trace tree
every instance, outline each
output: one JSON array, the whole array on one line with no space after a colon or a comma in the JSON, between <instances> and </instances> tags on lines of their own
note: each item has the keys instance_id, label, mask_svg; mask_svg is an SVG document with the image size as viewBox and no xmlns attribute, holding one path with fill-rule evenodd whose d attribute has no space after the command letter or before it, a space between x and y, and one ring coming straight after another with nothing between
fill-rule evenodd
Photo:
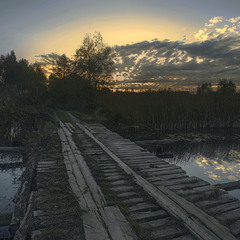
<instances>
[{"instance_id":1,"label":"tree","mask_svg":"<svg viewBox=\"0 0 240 240\"><path fill-rule=\"evenodd\" d=\"M49 85L50 95L55 102L63 104L70 104L71 106L75 106L80 104L85 106L90 101L92 96L91 91L92 89L89 82L81 76L74 71L73 66L72 60L67 57L63 54L56 59L53 64L52 68L52 72L49 77Z\"/></svg>"},{"instance_id":2,"label":"tree","mask_svg":"<svg viewBox=\"0 0 240 240\"><path fill-rule=\"evenodd\" d=\"M224 95L231 95L236 93L236 86L230 79L229 81L225 79L223 79L219 81L218 86L217 92Z\"/></svg>"},{"instance_id":3,"label":"tree","mask_svg":"<svg viewBox=\"0 0 240 240\"><path fill-rule=\"evenodd\" d=\"M74 58L74 68L77 74L86 79L90 82L93 88L100 89L110 84L112 79L112 75L114 68L111 53L111 48L106 46L100 33L95 33L92 38L89 34L84 38L82 44L78 50L77 48Z\"/></svg>"},{"instance_id":4,"label":"tree","mask_svg":"<svg viewBox=\"0 0 240 240\"><path fill-rule=\"evenodd\" d=\"M64 78L69 76L72 72L72 61L64 54L60 56L59 56L55 63L54 64L52 70L52 76L56 78Z\"/></svg>"},{"instance_id":5,"label":"tree","mask_svg":"<svg viewBox=\"0 0 240 240\"><path fill-rule=\"evenodd\" d=\"M197 89L197 94L200 95L207 95L213 92L211 83L204 82L206 83L202 83L200 87L199 85Z\"/></svg>"},{"instance_id":6,"label":"tree","mask_svg":"<svg viewBox=\"0 0 240 240\"><path fill-rule=\"evenodd\" d=\"M0 84L7 89L15 89L15 94L20 95L22 94L30 96L36 97L36 93L41 93L45 90L46 78L45 74L43 73L42 68L38 65L30 65L26 59L20 59L18 62L14 51L12 51L8 54L6 56L2 55L0 59L0 71L1 79Z\"/></svg>"}]
</instances>

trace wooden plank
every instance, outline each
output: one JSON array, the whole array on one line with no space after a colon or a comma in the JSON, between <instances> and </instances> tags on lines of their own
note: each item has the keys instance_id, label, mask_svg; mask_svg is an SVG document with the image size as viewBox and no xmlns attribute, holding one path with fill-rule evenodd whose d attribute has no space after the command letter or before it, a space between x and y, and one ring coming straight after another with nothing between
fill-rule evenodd
<instances>
[{"instance_id":1,"label":"wooden plank","mask_svg":"<svg viewBox=\"0 0 240 240\"><path fill-rule=\"evenodd\" d=\"M23 152L27 149L26 148L22 147L0 147L0 152Z\"/></svg>"},{"instance_id":2,"label":"wooden plank","mask_svg":"<svg viewBox=\"0 0 240 240\"><path fill-rule=\"evenodd\" d=\"M102 207L106 205L106 201L103 194L101 190L95 181L86 163L78 150L78 149L71 136L70 133L66 133L67 129L65 132L67 135L67 140L70 146L70 149L72 152L68 154L68 156L71 162L75 167L73 169L73 173L74 171L77 181L77 182L80 187L81 191L85 197L87 201L87 203L89 207L94 209L95 207L95 203L98 207ZM89 189L94 199L94 201L93 201L88 192L86 192L86 189Z\"/></svg>"},{"instance_id":3,"label":"wooden plank","mask_svg":"<svg viewBox=\"0 0 240 240\"><path fill-rule=\"evenodd\" d=\"M118 168L116 167L117 168L109 169L102 169L102 172L106 174L111 173L119 174L120 172Z\"/></svg>"},{"instance_id":4,"label":"wooden plank","mask_svg":"<svg viewBox=\"0 0 240 240\"><path fill-rule=\"evenodd\" d=\"M122 214L118 207L106 207L102 209L100 209L100 211L101 215L110 235L112 240L136 240L138 239L135 233L131 228L125 217Z\"/></svg>"},{"instance_id":5,"label":"wooden plank","mask_svg":"<svg viewBox=\"0 0 240 240\"><path fill-rule=\"evenodd\" d=\"M133 190L135 188L132 186L128 186L125 185L121 186L114 186L110 188L116 192L124 192Z\"/></svg>"},{"instance_id":6,"label":"wooden plank","mask_svg":"<svg viewBox=\"0 0 240 240\"><path fill-rule=\"evenodd\" d=\"M206 200L201 200L195 203L198 205L198 206L206 208L210 208L209 207L221 204L229 203L233 202L237 200L235 197L225 194L224 194L220 196L216 199Z\"/></svg>"},{"instance_id":7,"label":"wooden plank","mask_svg":"<svg viewBox=\"0 0 240 240\"><path fill-rule=\"evenodd\" d=\"M42 161L38 162L38 165L54 165L57 163L54 161Z\"/></svg>"},{"instance_id":8,"label":"wooden plank","mask_svg":"<svg viewBox=\"0 0 240 240\"><path fill-rule=\"evenodd\" d=\"M139 169L152 168L150 167L159 168L165 168L170 167L170 164L165 162L159 162L147 161L145 162L141 161L137 162L133 162L128 160L122 162L126 162L129 166L138 167Z\"/></svg>"},{"instance_id":9,"label":"wooden plank","mask_svg":"<svg viewBox=\"0 0 240 240\"><path fill-rule=\"evenodd\" d=\"M78 174L77 169L75 169L75 174L74 172L74 168L72 165L72 163L68 154L64 154L64 162L66 166L69 179L69 183L75 196L76 196L78 202L82 210L87 211L89 208L89 204L93 205L94 207L94 204L92 200L90 199L88 204L86 200L86 196L83 195L86 195L84 192L86 188L86 185L81 173ZM65 142L66 138L62 129L59 129L58 131L60 139L62 143L62 147L66 146L64 142Z\"/></svg>"},{"instance_id":10,"label":"wooden plank","mask_svg":"<svg viewBox=\"0 0 240 240\"><path fill-rule=\"evenodd\" d=\"M128 165L131 165L139 167L141 169L151 168L152 165L152 168L166 168L172 166L168 163L164 162L161 162L157 161L159 162L147 161L145 162L141 161L133 161L129 160L131 161L124 161L128 163Z\"/></svg>"},{"instance_id":11,"label":"wooden plank","mask_svg":"<svg viewBox=\"0 0 240 240\"><path fill-rule=\"evenodd\" d=\"M150 181L156 186L160 186L162 185L167 187L172 186L179 184L184 184L184 180L188 179L189 178L187 175L184 177L174 179L164 180L159 180L159 179L155 181Z\"/></svg>"},{"instance_id":12,"label":"wooden plank","mask_svg":"<svg viewBox=\"0 0 240 240\"><path fill-rule=\"evenodd\" d=\"M178 166L174 165L166 165L166 168L165 165L159 165L149 164L148 167L150 168L145 168L141 171L144 172L150 172L148 173L159 171L164 171L177 170L181 169L182 171L182 168Z\"/></svg>"},{"instance_id":13,"label":"wooden plank","mask_svg":"<svg viewBox=\"0 0 240 240\"><path fill-rule=\"evenodd\" d=\"M223 189L228 191L238 189L240 189L240 181L233 181L235 182L223 183L214 185L216 186Z\"/></svg>"},{"instance_id":14,"label":"wooden plank","mask_svg":"<svg viewBox=\"0 0 240 240\"><path fill-rule=\"evenodd\" d=\"M181 236L176 238L173 238L173 240L193 240L197 239L193 237L193 236L189 234L185 234Z\"/></svg>"},{"instance_id":15,"label":"wooden plank","mask_svg":"<svg viewBox=\"0 0 240 240\"><path fill-rule=\"evenodd\" d=\"M205 185L207 186L202 186L189 189L185 189L177 190L177 193L183 196L188 195L188 196L192 194L205 193L209 191L213 191L214 192L215 187L211 185Z\"/></svg>"},{"instance_id":16,"label":"wooden plank","mask_svg":"<svg viewBox=\"0 0 240 240\"><path fill-rule=\"evenodd\" d=\"M240 218L240 208L239 208L226 212L222 213L215 216L218 220L224 221L228 221L239 220Z\"/></svg>"},{"instance_id":17,"label":"wooden plank","mask_svg":"<svg viewBox=\"0 0 240 240\"><path fill-rule=\"evenodd\" d=\"M162 218L154 220L143 222L138 224L142 227L148 229L156 228L161 227L165 225L171 226L169 225L174 224L171 218L172 217L165 217L163 218Z\"/></svg>"},{"instance_id":18,"label":"wooden plank","mask_svg":"<svg viewBox=\"0 0 240 240\"><path fill-rule=\"evenodd\" d=\"M180 236L186 233L187 231L186 229L177 227L165 227L161 228L158 228L156 231L152 232L152 236L155 238L162 239L169 239L171 238Z\"/></svg>"},{"instance_id":19,"label":"wooden plank","mask_svg":"<svg viewBox=\"0 0 240 240\"><path fill-rule=\"evenodd\" d=\"M124 176L122 175L115 176L113 175L112 176L108 176L107 175L106 180L112 181L125 179L124 178Z\"/></svg>"},{"instance_id":20,"label":"wooden plank","mask_svg":"<svg viewBox=\"0 0 240 240\"><path fill-rule=\"evenodd\" d=\"M109 183L113 186L124 185L126 186L128 183L126 180L119 180L117 181L113 181Z\"/></svg>"},{"instance_id":21,"label":"wooden plank","mask_svg":"<svg viewBox=\"0 0 240 240\"><path fill-rule=\"evenodd\" d=\"M98 140L83 126L79 122L77 124L81 130L82 130L100 146L108 155L112 157L127 174L132 175L135 179L136 183L142 187L162 206L169 212L177 218L182 220L184 224L197 238L208 239L236 239L229 231L229 230L218 222L213 218L209 216L189 202L182 198L181 198L169 190L162 186L158 189L151 184L140 176L138 175L124 163L104 145ZM171 196L171 198L168 197Z\"/></svg>"},{"instance_id":22,"label":"wooden plank","mask_svg":"<svg viewBox=\"0 0 240 240\"><path fill-rule=\"evenodd\" d=\"M84 198L89 209L89 210L93 209L94 210L98 209L97 208L96 204L87 185L83 176L74 158L73 159L73 155L70 155L68 156L72 165L73 173L76 179L77 184Z\"/></svg>"},{"instance_id":23,"label":"wooden plank","mask_svg":"<svg viewBox=\"0 0 240 240\"><path fill-rule=\"evenodd\" d=\"M69 133L73 133L74 132L71 127L68 123L65 123L66 128L71 132Z\"/></svg>"},{"instance_id":24,"label":"wooden plank","mask_svg":"<svg viewBox=\"0 0 240 240\"><path fill-rule=\"evenodd\" d=\"M212 214L217 214L226 212L232 210L239 208L240 208L240 203L239 201L235 201L230 203L218 205L210 208L209 207L207 211L211 213Z\"/></svg>"},{"instance_id":25,"label":"wooden plank","mask_svg":"<svg viewBox=\"0 0 240 240\"><path fill-rule=\"evenodd\" d=\"M159 175L151 177L148 178L148 181L155 182L161 180L167 180L174 179L185 178L187 175L184 173L175 173L177 174L166 175L162 175L164 176Z\"/></svg>"},{"instance_id":26,"label":"wooden plank","mask_svg":"<svg viewBox=\"0 0 240 240\"><path fill-rule=\"evenodd\" d=\"M160 209L160 207L158 205L149 203L137 203L139 204L135 204L134 206L129 207L129 210L133 212L146 211L155 211Z\"/></svg>"},{"instance_id":27,"label":"wooden plank","mask_svg":"<svg viewBox=\"0 0 240 240\"><path fill-rule=\"evenodd\" d=\"M230 229L232 233L236 235L240 235L240 220L237 221L230 225Z\"/></svg>"},{"instance_id":28,"label":"wooden plank","mask_svg":"<svg viewBox=\"0 0 240 240\"><path fill-rule=\"evenodd\" d=\"M85 239L88 240L111 240L111 239L108 234L106 229L104 227L101 218L97 212L95 211L88 211L90 212L83 213L82 217L84 233L85 233Z\"/></svg>"},{"instance_id":29,"label":"wooden plank","mask_svg":"<svg viewBox=\"0 0 240 240\"><path fill-rule=\"evenodd\" d=\"M127 204L133 204L145 202L145 199L137 197L133 198L131 198L124 200L120 201Z\"/></svg>"},{"instance_id":30,"label":"wooden plank","mask_svg":"<svg viewBox=\"0 0 240 240\"><path fill-rule=\"evenodd\" d=\"M88 209L88 205L80 189L79 188L76 177L75 176L73 173L73 169L69 159L68 156L64 156L64 161L67 169L68 179L69 183L74 194L82 210L87 211Z\"/></svg>"},{"instance_id":31,"label":"wooden plank","mask_svg":"<svg viewBox=\"0 0 240 240\"><path fill-rule=\"evenodd\" d=\"M157 168L154 172L154 170L150 172L148 171L142 170L141 173L142 174L145 176L159 176L170 175L172 176L174 174L179 174L181 173L185 174L186 172L180 168L175 168L177 169L173 169L158 171ZM170 179L169 177L168 179Z\"/></svg>"},{"instance_id":32,"label":"wooden plank","mask_svg":"<svg viewBox=\"0 0 240 240\"><path fill-rule=\"evenodd\" d=\"M161 160L156 157L157 156L151 155L147 156L137 155L139 156L135 156L127 157L129 156L120 157L124 160L128 160L130 162L135 162L143 160L141 161L144 162L154 161L154 160L160 163L160 162L164 162L167 163L163 160Z\"/></svg>"},{"instance_id":33,"label":"wooden plank","mask_svg":"<svg viewBox=\"0 0 240 240\"><path fill-rule=\"evenodd\" d=\"M130 191L132 192L126 192L118 194L118 197L123 198L128 198L134 196L138 195L136 194L138 193L134 192Z\"/></svg>"},{"instance_id":34,"label":"wooden plank","mask_svg":"<svg viewBox=\"0 0 240 240\"><path fill-rule=\"evenodd\" d=\"M237 239L228 231L230 230L221 224L214 218L208 215L200 209L198 208L193 204L184 199L179 196L175 194L164 186L160 187L162 188L158 187L163 191L165 191L168 196L176 203L182 206L182 208L188 212L196 216L210 229L221 239ZM222 234L222 235L219 234L223 233Z\"/></svg>"},{"instance_id":35,"label":"wooden plank","mask_svg":"<svg viewBox=\"0 0 240 240\"><path fill-rule=\"evenodd\" d=\"M204 181L199 181L194 183L178 184L170 186L168 186L169 189L174 191L182 189L190 189L192 188L205 186L210 185L210 184Z\"/></svg>"},{"instance_id":36,"label":"wooden plank","mask_svg":"<svg viewBox=\"0 0 240 240\"><path fill-rule=\"evenodd\" d=\"M169 217L169 216L166 211L162 210L158 210L156 211L152 211L136 212L131 212L130 215L134 220L142 222L146 221L150 221L161 218Z\"/></svg>"},{"instance_id":37,"label":"wooden plank","mask_svg":"<svg viewBox=\"0 0 240 240\"><path fill-rule=\"evenodd\" d=\"M123 177L125 176L121 173L123 172L118 172L118 174L115 173L115 172L111 172L109 173L105 173L103 174L107 177Z\"/></svg>"},{"instance_id":38,"label":"wooden plank","mask_svg":"<svg viewBox=\"0 0 240 240\"><path fill-rule=\"evenodd\" d=\"M73 125L70 121L68 124L72 129L73 131L76 130L76 127L74 126Z\"/></svg>"},{"instance_id":39,"label":"wooden plank","mask_svg":"<svg viewBox=\"0 0 240 240\"><path fill-rule=\"evenodd\" d=\"M80 154L75 154L74 156L77 161L86 182L92 194L96 204L98 207L102 207L106 205L106 201L102 192L100 188L93 177L90 171L90 170Z\"/></svg>"}]
</instances>

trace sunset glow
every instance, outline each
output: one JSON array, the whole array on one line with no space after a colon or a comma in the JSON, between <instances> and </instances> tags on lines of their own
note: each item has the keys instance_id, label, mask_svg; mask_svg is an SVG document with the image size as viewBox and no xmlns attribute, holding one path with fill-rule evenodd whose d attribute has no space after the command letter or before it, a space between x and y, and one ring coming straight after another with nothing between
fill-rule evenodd
<instances>
[{"instance_id":1,"label":"sunset glow","mask_svg":"<svg viewBox=\"0 0 240 240\"><path fill-rule=\"evenodd\" d=\"M207 79L213 83L222 78L230 78L237 82L239 74L239 67L240 25L240 1L227 1L205 0L200 2L187 0L159 1L154 0L146 1L128 0L120 1L84 1L71 0L67 4L64 0L42 1L44 2L19 0L1 1L0 8L0 21L5 23L0 26L1 35L0 39L1 43L0 50L3 55L14 50L19 58L25 58L32 62L39 61L39 56L53 53L66 55L71 58L81 43L86 34L92 34L96 31L101 33L106 44L118 50L115 60L117 70L114 79L122 82L122 86L134 85L140 87L146 85L150 86L154 83L155 87L168 85L175 88L192 86Z\"/></svg>"}]
</instances>

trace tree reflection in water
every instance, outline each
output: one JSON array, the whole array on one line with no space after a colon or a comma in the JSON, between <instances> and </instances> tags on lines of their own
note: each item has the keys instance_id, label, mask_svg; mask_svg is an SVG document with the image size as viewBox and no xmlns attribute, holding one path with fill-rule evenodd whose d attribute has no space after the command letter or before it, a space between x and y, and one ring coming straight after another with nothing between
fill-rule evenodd
<instances>
[{"instance_id":1,"label":"tree reflection in water","mask_svg":"<svg viewBox=\"0 0 240 240\"><path fill-rule=\"evenodd\" d=\"M193 176L197 176L213 184L234 181L240 180L240 140L232 140L228 138L219 139L219 136L218 139L205 140L200 138L179 140L174 143L169 144L153 145L147 145L143 146L155 154L160 156L165 154L173 154L173 158L164 159L170 163L175 164L182 167L186 171L188 175Z\"/></svg>"}]
</instances>

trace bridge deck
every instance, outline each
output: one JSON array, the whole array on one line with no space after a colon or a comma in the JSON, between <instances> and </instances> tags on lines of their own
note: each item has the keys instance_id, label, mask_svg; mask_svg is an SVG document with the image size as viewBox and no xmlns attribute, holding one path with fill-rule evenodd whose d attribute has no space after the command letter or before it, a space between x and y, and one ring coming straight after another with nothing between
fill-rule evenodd
<instances>
[{"instance_id":1,"label":"bridge deck","mask_svg":"<svg viewBox=\"0 0 240 240\"><path fill-rule=\"evenodd\" d=\"M82 124L73 116L69 114L73 122L64 123L60 122L59 135L62 143L63 155L69 178L69 182L80 206L84 211L82 218L86 240L105 239L121 240L128 239L184 239L188 240L195 239L240 239L240 204L239 200L227 194L225 190L220 189L196 177L190 177L179 167L156 157L133 142L120 136L99 124Z\"/></svg>"},{"instance_id":2,"label":"bridge deck","mask_svg":"<svg viewBox=\"0 0 240 240\"><path fill-rule=\"evenodd\" d=\"M88 172L82 177L86 180L89 175L87 184L94 197L94 191L100 193L101 205L97 206L98 212L113 203L118 212L123 217L125 224L121 231L129 232L130 226L127 221L138 225L137 235L147 233L153 239L240 239L240 204L239 200L227 194L227 192L204 181L196 177L190 177L179 167L169 163L151 154L129 140L122 137L99 124L81 124L75 117L70 114L73 123L61 123L61 138L64 142L64 154L68 155L70 151L74 151L75 157L80 158L85 170L80 170ZM126 239L136 239L131 231L131 238L126 237ZM79 161L74 168L81 167ZM110 239L115 239L113 235L108 235ZM79 174L72 171L75 177ZM103 216L99 222L104 222ZM92 200L96 202L97 197ZM94 187L91 186L94 181ZM105 232L109 233L109 229Z\"/></svg>"}]
</instances>

